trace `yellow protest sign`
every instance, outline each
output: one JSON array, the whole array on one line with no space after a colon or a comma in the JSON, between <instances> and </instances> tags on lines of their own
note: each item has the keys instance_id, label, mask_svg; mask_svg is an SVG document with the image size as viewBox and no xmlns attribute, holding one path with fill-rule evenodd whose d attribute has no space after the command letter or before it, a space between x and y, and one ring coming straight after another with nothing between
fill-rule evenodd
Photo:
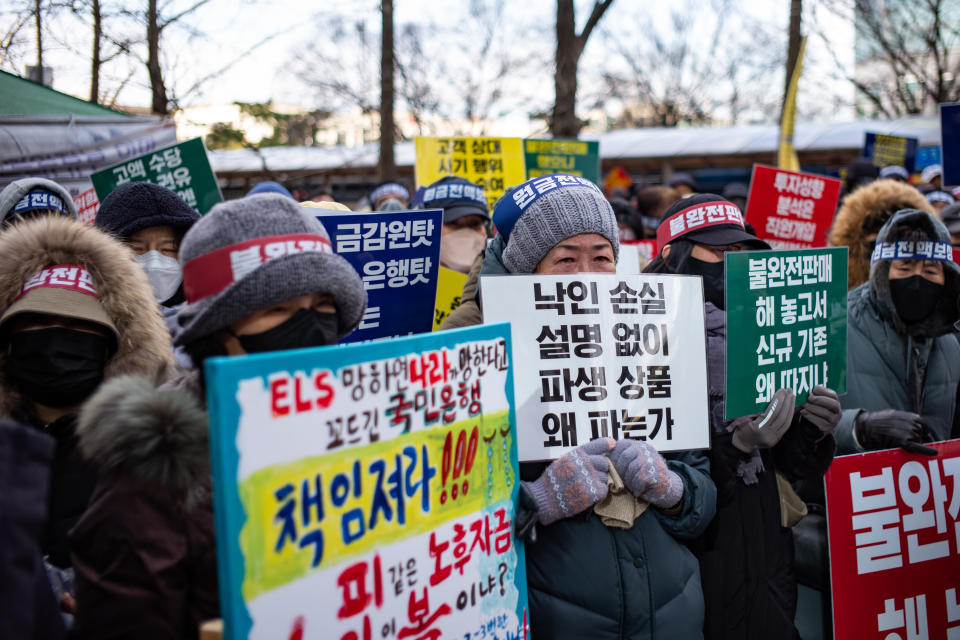
<instances>
[{"instance_id":1,"label":"yellow protest sign","mask_svg":"<svg viewBox=\"0 0 960 640\"><path fill-rule=\"evenodd\" d=\"M448 175L460 176L484 188L490 210L507 187L518 185L526 180L526 175L523 139L519 138L461 137L442 138L436 137L416 137L415 142L416 161L414 166L417 186L426 186Z\"/></svg>"},{"instance_id":2,"label":"yellow protest sign","mask_svg":"<svg viewBox=\"0 0 960 640\"><path fill-rule=\"evenodd\" d=\"M433 331L437 331L443 322L461 303L462 291L467 279L467 275L441 266L439 272L433 326Z\"/></svg>"}]
</instances>

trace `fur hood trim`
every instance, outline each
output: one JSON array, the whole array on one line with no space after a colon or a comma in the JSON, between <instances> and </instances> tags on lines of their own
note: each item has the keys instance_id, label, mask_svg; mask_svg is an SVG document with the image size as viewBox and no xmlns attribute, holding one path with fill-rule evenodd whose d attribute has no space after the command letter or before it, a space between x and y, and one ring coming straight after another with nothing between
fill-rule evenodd
<instances>
[{"instance_id":1,"label":"fur hood trim","mask_svg":"<svg viewBox=\"0 0 960 640\"><path fill-rule=\"evenodd\" d=\"M829 234L830 246L847 246L849 250L848 263L848 291L869 280L871 254L864 249L863 243L865 222L870 229L870 233L877 232L895 212L905 209L916 209L935 214L932 207L918 190L911 185L889 179L881 179L870 183L853 191L844 198Z\"/></svg>"},{"instance_id":2,"label":"fur hood trim","mask_svg":"<svg viewBox=\"0 0 960 640\"><path fill-rule=\"evenodd\" d=\"M210 476L207 414L193 385L177 386L170 384L157 388L157 381L143 376L125 376L104 383L83 407L78 420L77 435L81 454L95 465L102 475L129 473L149 483L161 486L194 503L210 488Z\"/></svg>"},{"instance_id":3,"label":"fur hood trim","mask_svg":"<svg viewBox=\"0 0 960 640\"><path fill-rule=\"evenodd\" d=\"M106 365L106 379L126 374L154 374L172 367L173 358L169 335L147 277L129 249L119 241L95 228L62 216L45 216L17 223L0 233L0 311L9 307L18 295L22 285L30 276L44 268L56 264L82 264L90 271L103 308L118 330L118 350ZM9 387L3 376L5 353L0 349L0 415L9 415L20 403L19 394Z\"/></svg>"}]
</instances>

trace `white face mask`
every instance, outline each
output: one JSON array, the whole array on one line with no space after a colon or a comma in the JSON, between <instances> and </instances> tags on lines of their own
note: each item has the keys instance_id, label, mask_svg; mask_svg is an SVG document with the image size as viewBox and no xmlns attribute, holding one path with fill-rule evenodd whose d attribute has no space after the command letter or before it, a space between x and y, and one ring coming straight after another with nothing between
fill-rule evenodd
<instances>
[{"instance_id":1,"label":"white face mask","mask_svg":"<svg viewBox=\"0 0 960 640\"><path fill-rule=\"evenodd\" d=\"M477 256L486 244L485 236L470 228L463 228L443 234L441 239L440 262L441 266L466 274L470 271L472 265Z\"/></svg>"},{"instance_id":2,"label":"white face mask","mask_svg":"<svg viewBox=\"0 0 960 640\"><path fill-rule=\"evenodd\" d=\"M148 277L157 301L161 303L171 298L177 291L182 281L182 271L177 259L166 256L155 250L151 250L141 255L135 256L136 260L141 264Z\"/></svg>"}]
</instances>

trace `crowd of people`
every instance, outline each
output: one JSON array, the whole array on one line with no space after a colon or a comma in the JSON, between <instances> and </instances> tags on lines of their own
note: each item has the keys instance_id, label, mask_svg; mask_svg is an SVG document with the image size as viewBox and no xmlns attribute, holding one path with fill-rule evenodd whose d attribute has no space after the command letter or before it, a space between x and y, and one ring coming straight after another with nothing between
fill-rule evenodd
<instances>
[{"instance_id":1,"label":"crowd of people","mask_svg":"<svg viewBox=\"0 0 960 640\"><path fill-rule=\"evenodd\" d=\"M12 638L195 638L201 622L220 616L203 362L209 358L334 344L358 327L368 300L361 278L344 258L335 254L313 208L348 210L325 195L300 204L278 183L262 183L244 197L219 204L202 218L171 190L148 183L125 183L102 202L93 227L80 222L67 190L49 180L28 177L0 191L0 594L0 628ZM525 540L531 632L540 638L796 638L797 576L793 528L800 519L787 505L805 502L822 520L822 478L835 456L898 446L914 454L937 454L928 443L960 437L960 268L951 261L873 250L907 240L960 245L960 204L941 186L938 168L927 168L916 186L901 167L877 168L862 162L851 165L828 243L849 249L847 390L844 395L817 385L800 404L791 389L779 389L762 413L724 419L726 338L724 253L771 249L742 219L674 235L644 268L645 273L700 275L704 291L711 448L662 455L645 441L599 437L550 462L522 462L516 536ZM441 265L468 275L459 307L443 322L443 331L483 323L481 275L612 273L628 241L656 237L658 227L691 206L722 203L746 210L747 185L732 182L719 194L699 193L690 174L675 174L666 184L606 194L596 186L569 181L520 208L505 194L491 212L478 186L453 175L413 194L397 181L380 184L367 197L371 210L443 209ZM312 238L321 249L272 258L239 273L215 268L226 251L284 237ZM642 507L628 526L611 526L590 508L607 496L611 468Z\"/></svg>"}]
</instances>

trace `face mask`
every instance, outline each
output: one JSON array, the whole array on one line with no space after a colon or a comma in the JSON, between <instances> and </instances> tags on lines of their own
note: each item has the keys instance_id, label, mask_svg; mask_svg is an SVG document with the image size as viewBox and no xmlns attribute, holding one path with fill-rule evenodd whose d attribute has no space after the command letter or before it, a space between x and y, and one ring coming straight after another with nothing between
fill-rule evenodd
<instances>
[{"instance_id":1,"label":"face mask","mask_svg":"<svg viewBox=\"0 0 960 640\"><path fill-rule=\"evenodd\" d=\"M441 239L440 260L441 266L463 273L468 273L474 261L486 244L486 236L470 228L464 228L444 234Z\"/></svg>"},{"instance_id":2,"label":"face mask","mask_svg":"<svg viewBox=\"0 0 960 640\"><path fill-rule=\"evenodd\" d=\"M396 198L389 198L382 202L376 209L377 211L386 212L406 211L409 207L402 201Z\"/></svg>"},{"instance_id":3,"label":"face mask","mask_svg":"<svg viewBox=\"0 0 960 640\"><path fill-rule=\"evenodd\" d=\"M237 336L241 346L248 353L257 353L288 350L334 344L337 340L338 316L334 313L324 313L311 309L300 309L284 322L266 331L260 333Z\"/></svg>"},{"instance_id":4,"label":"face mask","mask_svg":"<svg viewBox=\"0 0 960 640\"><path fill-rule=\"evenodd\" d=\"M724 294L725 290L724 285L724 262L719 262L715 263L702 261L691 256L688 260L688 270L690 274L702 276L705 300L712 303L722 311L725 307Z\"/></svg>"},{"instance_id":5,"label":"face mask","mask_svg":"<svg viewBox=\"0 0 960 640\"><path fill-rule=\"evenodd\" d=\"M939 300L943 294L944 286L933 282L920 275L916 275L906 278L889 280L893 304L897 312L906 324L913 324L928 317L934 310Z\"/></svg>"},{"instance_id":6,"label":"face mask","mask_svg":"<svg viewBox=\"0 0 960 640\"><path fill-rule=\"evenodd\" d=\"M54 408L70 407L79 403L91 395L103 380L105 365L112 352L112 341L106 336L60 327L53 327L44 329L12 333L9 342L10 347L5 374L26 397L41 405Z\"/></svg>"},{"instance_id":7,"label":"face mask","mask_svg":"<svg viewBox=\"0 0 960 640\"><path fill-rule=\"evenodd\" d=\"M157 301L162 303L174 296L182 281L182 271L178 261L174 258L166 256L155 250L151 250L141 255L135 256L136 260L141 264L148 277Z\"/></svg>"}]
</instances>

